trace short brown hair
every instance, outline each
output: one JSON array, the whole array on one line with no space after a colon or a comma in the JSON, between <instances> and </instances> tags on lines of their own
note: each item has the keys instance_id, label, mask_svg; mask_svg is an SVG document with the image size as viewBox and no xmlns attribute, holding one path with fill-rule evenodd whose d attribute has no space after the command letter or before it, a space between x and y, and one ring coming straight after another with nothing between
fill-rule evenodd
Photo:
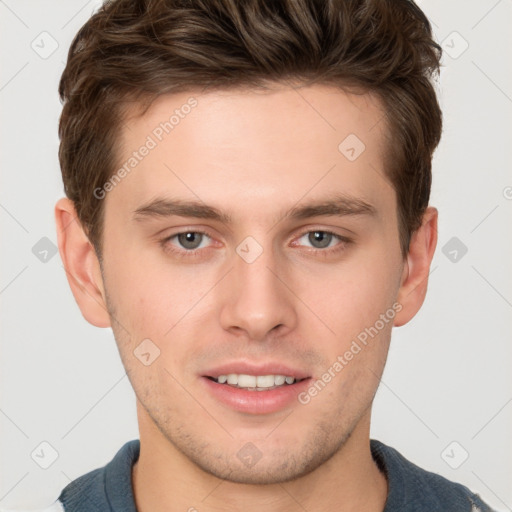
<instances>
[{"instance_id":1,"label":"short brown hair","mask_svg":"<svg viewBox=\"0 0 512 512\"><path fill-rule=\"evenodd\" d=\"M119 131L128 104L132 102L147 106L159 95L197 89L260 88L269 82L295 81L300 83L334 85L342 89L354 86L377 95L384 105L389 141L385 157L386 175L396 191L401 250L407 255L411 235L419 227L430 196L432 155L441 137L442 117L432 79L439 71L441 48L433 39L429 21L413 0L111 0L91 17L75 36L69 51L67 64L60 81L59 92L63 105L59 126L60 145L59 156L66 195L74 202L78 217L96 251L101 254L103 204L92 192L109 180L118 166Z\"/></svg>"}]
</instances>

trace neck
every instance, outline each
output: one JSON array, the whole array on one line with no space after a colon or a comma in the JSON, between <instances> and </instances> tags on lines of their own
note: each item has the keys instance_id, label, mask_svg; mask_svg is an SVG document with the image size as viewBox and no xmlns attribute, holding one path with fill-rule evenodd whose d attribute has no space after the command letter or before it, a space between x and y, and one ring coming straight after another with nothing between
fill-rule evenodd
<instances>
[{"instance_id":1,"label":"neck","mask_svg":"<svg viewBox=\"0 0 512 512\"><path fill-rule=\"evenodd\" d=\"M243 510L247 512L259 512L263 509L272 512L286 512L304 509L310 512L333 509L342 512L361 510L372 512L383 512L387 495L387 481L372 459L369 441L369 412L356 427L349 438L333 457L313 471L293 481L267 485L257 485L241 484L223 480L205 472L174 447L161 433L138 404L141 447L138 462L133 466L132 479L135 499L138 512L184 512L213 512L229 510Z\"/></svg>"}]
</instances>

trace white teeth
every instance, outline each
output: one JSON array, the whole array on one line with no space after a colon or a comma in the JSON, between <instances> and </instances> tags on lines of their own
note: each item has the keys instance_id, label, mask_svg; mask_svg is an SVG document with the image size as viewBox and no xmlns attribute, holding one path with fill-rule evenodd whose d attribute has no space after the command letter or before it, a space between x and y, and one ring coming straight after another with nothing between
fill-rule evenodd
<instances>
[{"instance_id":1,"label":"white teeth","mask_svg":"<svg viewBox=\"0 0 512 512\"><path fill-rule=\"evenodd\" d=\"M285 382L285 376L280 375L276 375L274 379L275 381L275 385L278 386L283 385Z\"/></svg>"},{"instance_id":2,"label":"white teeth","mask_svg":"<svg viewBox=\"0 0 512 512\"><path fill-rule=\"evenodd\" d=\"M266 376L258 376L256 379L257 383L257 387L262 388L267 388L271 387L275 385L275 379L274 375L268 375Z\"/></svg>"},{"instance_id":3,"label":"white teeth","mask_svg":"<svg viewBox=\"0 0 512 512\"><path fill-rule=\"evenodd\" d=\"M257 377L255 376L241 374L239 375L238 376L238 381L237 383L239 387L250 388L256 387Z\"/></svg>"},{"instance_id":4,"label":"white teeth","mask_svg":"<svg viewBox=\"0 0 512 512\"><path fill-rule=\"evenodd\" d=\"M229 374L227 375L219 375L216 379L218 383L231 385L252 390L265 390L272 389L276 387L284 385L285 383L289 385L294 383L296 380L294 377L281 375L270 375L256 376L244 374Z\"/></svg>"}]
</instances>

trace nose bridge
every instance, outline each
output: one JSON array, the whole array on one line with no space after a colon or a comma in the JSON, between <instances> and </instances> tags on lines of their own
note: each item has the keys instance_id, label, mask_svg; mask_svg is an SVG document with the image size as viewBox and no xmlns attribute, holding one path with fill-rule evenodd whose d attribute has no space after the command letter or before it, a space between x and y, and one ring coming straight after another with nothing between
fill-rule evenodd
<instances>
[{"instance_id":1,"label":"nose bridge","mask_svg":"<svg viewBox=\"0 0 512 512\"><path fill-rule=\"evenodd\" d=\"M240 329L245 330L250 339L261 340L273 329L278 326L293 328L295 321L295 312L291 297L284 285L276 275L280 266L271 247L263 248L254 238L248 237L237 247L234 262L234 267L229 276L229 285L228 296L222 312L221 320L225 329Z\"/></svg>"}]
</instances>

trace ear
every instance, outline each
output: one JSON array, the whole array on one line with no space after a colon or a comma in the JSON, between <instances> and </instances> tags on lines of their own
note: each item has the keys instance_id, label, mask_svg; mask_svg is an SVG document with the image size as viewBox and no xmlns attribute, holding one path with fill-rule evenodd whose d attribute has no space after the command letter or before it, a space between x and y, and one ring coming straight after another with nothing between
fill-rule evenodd
<instances>
[{"instance_id":1,"label":"ear","mask_svg":"<svg viewBox=\"0 0 512 512\"><path fill-rule=\"evenodd\" d=\"M437 230L438 212L436 208L432 207L428 207L425 212L422 219L422 225L412 235L402 275L400 288L398 292L397 301L403 308L396 314L393 325L397 327L405 324L411 320L420 309L424 301L426 294L431 263L437 243Z\"/></svg>"},{"instance_id":2,"label":"ear","mask_svg":"<svg viewBox=\"0 0 512 512\"><path fill-rule=\"evenodd\" d=\"M55 205L55 218L57 227L58 245L59 250L69 284L75 299L85 319L90 323L98 327L109 327L111 323L106 304L104 288L99 261L93 246L86 235L78 218L72 201L67 198L62 198Z\"/></svg>"}]
</instances>

